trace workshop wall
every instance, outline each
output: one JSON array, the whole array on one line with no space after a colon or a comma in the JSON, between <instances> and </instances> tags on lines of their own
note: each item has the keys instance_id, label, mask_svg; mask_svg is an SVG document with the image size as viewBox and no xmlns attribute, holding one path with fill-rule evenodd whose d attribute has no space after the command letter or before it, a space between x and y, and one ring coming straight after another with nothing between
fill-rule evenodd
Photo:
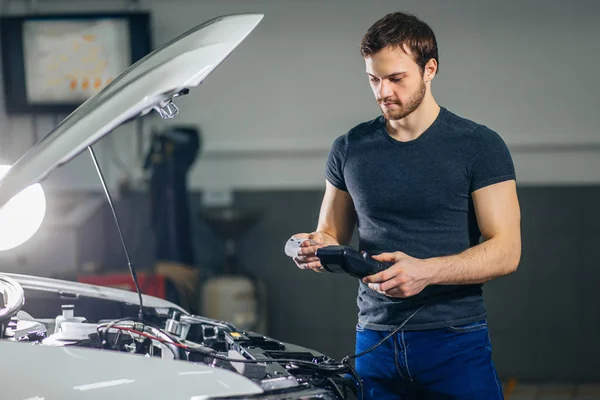
<instances>
[{"instance_id":1,"label":"workshop wall","mask_svg":"<svg viewBox=\"0 0 600 400\"><path fill-rule=\"evenodd\" d=\"M154 43L158 46L194 25L216 16L229 13L260 12L266 14L263 22L218 70L206 80L201 89L180 100L181 116L170 123L193 123L200 127L206 140L205 152L191 173L190 184L195 189L224 188L264 189L269 188L321 188L323 181L323 167L327 151L332 141L355 124L379 114L364 74L364 67L357 45L368 26L384 14L399 9L397 1L297 0L262 1L258 0L181 0L173 1L141 0L141 7L153 12ZM433 86L438 101L457 113L486 124L501 134L513 152L520 182L527 184L571 184L600 181L600 142L597 129L600 122L595 95L600 89L598 80L589 78L589 66L600 62L600 27L595 20L600 11L600 2L589 0L546 2L542 8L535 2L507 1L437 0L407 0L400 6L428 20L437 34L440 47L440 72ZM111 186L126 178L139 179L141 162L135 135L136 124L129 124L97 145ZM33 130L39 138L55 126L57 116L13 118L0 114L0 147L5 160L13 161L34 142ZM51 188L100 189L87 154L51 176L46 184ZM127 1L49 1L36 1L39 11L118 9L126 6ZM165 126L156 115L144 120L146 136L153 127ZM9 1L4 12L20 12L27 2Z\"/></svg>"}]
</instances>

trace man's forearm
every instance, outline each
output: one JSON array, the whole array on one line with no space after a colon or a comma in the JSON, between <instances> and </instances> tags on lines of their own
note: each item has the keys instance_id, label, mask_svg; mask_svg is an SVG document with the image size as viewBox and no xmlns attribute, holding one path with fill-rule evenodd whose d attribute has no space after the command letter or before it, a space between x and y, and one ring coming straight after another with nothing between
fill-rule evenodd
<instances>
[{"instance_id":1,"label":"man's forearm","mask_svg":"<svg viewBox=\"0 0 600 400\"><path fill-rule=\"evenodd\" d=\"M424 260L432 275L430 284L444 285L459 284L474 284L483 283L492 279L512 273L516 270L520 259L521 251L520 239L510 239L492 238L457 255L431 258Z\"/></svg>"}]
</instances>

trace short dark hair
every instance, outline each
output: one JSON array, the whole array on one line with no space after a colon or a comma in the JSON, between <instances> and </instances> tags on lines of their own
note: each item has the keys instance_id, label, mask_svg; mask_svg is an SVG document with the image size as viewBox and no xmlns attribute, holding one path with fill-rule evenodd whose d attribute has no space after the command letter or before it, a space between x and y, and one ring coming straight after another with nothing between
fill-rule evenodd
<instances>
[{"instance_id":1,"label":"short dark hair","mask_svg":"<svg viewBox=\"0 0 600 400\"><path fill-rule=\"evenodd\" d=\"M432 29L423 21L419 19L414 15L401 12L394 12L386 15L371 26L363 38L360 44L361 55L365 58L372 56L388 46L403 48L405 46L410 50L415 61L423 72L427 62L433 58L439 64L438 50L436 38Z\"/></svg>"}]
</instances>

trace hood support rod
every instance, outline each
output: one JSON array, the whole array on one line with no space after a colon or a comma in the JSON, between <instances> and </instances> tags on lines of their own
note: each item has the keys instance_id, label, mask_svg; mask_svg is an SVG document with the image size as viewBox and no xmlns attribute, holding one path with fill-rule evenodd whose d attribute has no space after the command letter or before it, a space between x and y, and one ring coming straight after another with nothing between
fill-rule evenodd
<instances>
[{"instance_id":1,"label":"hood support rod","mask_svg":"<svg viewBox=\"0 0 600 400\"><path fill-rule=\"evenodd\" d=\"M143 321L143 300L136 272L132 264L130 257L119 222L117 214L108 188L94 151L92 146L87 146L105 193L116 225L129 269L139 298L139 313L138 317L140 321Z\"/></svg>"}]
</instances>

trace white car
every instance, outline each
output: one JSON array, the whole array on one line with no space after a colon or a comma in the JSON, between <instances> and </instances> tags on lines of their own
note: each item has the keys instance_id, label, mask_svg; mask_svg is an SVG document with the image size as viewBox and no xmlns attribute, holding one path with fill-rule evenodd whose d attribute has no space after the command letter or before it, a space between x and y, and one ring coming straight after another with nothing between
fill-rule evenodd
<instances>
[{"instance_id":1,"label":"white car","mask_svg":"<svg viewBox=\"0 0 600 400\"><path fill-rule=\"evenodd\" d=\"M175 304L153 297L120 290L66 281L15 274L0 274L0 398L8 400L139 399L199 400L204 399L352 399L360 396L360 382L349 362L338 362L315 351L275 340L256 333L240 331L232 324L192 315ZM262 14L240 14L216 18L194 28L153 52L129 68L103 90L89 99L62 122L57 128L20 158L0 180L0 208L30 185L40 182L56 168L69 161L126 121L155 110L164 118L173 118L178 111L172 100L196 87L246 38L262 19Z\"/></svg>"}]
</instances>

